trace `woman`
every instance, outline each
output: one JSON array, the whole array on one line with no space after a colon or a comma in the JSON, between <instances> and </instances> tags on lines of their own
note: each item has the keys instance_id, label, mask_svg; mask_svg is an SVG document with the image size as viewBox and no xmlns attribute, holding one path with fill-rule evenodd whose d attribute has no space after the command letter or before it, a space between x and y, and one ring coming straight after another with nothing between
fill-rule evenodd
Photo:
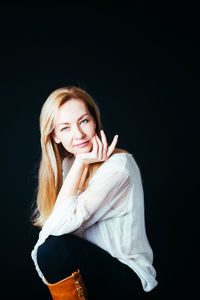
<instances>
[{"instance_id":1,"label":"woman","mask_svg":"<svg viewBox=\"0 0 200 300\"><path fill-rule=\"evenodd\" d=\"M42 155L39 172L39 182L37 198L37 207L34 224L41 227L39 238L32 252L32 257L39 275L48 286L53 299L114 299L132 297L140 294L142 290L150 291L157 285L155 269L152 265L153 255L152 250L148 242L145 230L143 194L140 171L132 155L126 151L116 148L118 136L114 137L110 146L108 145L105 134L101 128L100 114L97 106L87 92L78 87L63 87L52 92L42 107L40 118L41 141Z\"/></svg>"}]
</instances>

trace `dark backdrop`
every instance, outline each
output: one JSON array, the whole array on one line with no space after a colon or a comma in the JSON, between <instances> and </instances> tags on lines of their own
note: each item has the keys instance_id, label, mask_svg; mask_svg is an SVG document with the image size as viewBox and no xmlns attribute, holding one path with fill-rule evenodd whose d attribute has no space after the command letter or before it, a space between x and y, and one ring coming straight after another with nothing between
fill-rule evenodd
<instances>
[{"instance_id":1,"label":"dark backdrop","mask_svg":"<svg viewBox=\"0 0 200 300\"><path fill-rule=\"evenodd\" d=\"M114 134L119 134L118 147L125 149L132 153L140 168L144 184L146 227L149 240L154 251L154 265L157 271L158 286L152 292L144 295L151 299L194 292L196 288L194 272L198 262L198 240L197 229L198 209L197 184L199 173L196 167L198 160L199 150L198 146L199 130L197 123L199 94L199 22L198 7L193 4L144 4L140 1L132 6L124 0L120 4L110 1L101 2L47 1L42 4L6 3L0 5L1 45L0 49L1 71L0 91L1 101L1 194L1 293L7 295L6 299L12 299L13 292L21 299L49 299L48 290L37 275L30 257L30 253L37 239L38 231L30 223L31 206L35 198L35 191L37 183L37 171L40 155L39 115L42 104L54 89L71 84L84 88L93 96L100 108L104 129L110 142Z\"/></svg>"}]
</instances>

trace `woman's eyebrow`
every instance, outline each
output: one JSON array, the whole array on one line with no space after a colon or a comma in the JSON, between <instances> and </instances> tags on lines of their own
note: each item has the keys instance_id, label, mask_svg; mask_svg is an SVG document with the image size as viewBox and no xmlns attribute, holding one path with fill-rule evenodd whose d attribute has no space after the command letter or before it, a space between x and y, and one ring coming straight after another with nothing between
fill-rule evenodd
<instances>
[{"instance_id":1,"label":"woman's eyebrow","mask_svg":"<svg viewBox=\"0 0 200 300\"><path fill-rule=\"evenodd\" d=\"M69 125L71 123L65 122L63 123L59 123L58 126L61 125ZM86 115L88 116L88 114L86 113L84 114L80 117L79 116L78 121Z\"/></svg>"}]
</instances>

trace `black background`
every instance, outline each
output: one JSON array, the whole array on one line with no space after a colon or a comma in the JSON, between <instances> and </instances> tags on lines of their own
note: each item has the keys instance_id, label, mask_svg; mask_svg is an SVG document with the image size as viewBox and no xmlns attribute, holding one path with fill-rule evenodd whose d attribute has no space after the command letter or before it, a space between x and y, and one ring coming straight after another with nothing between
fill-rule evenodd
<instances>
[{"instance_id":1,"label":"black background","mask_svg":"<svg viewBox=\"0 0 200 300\"><path fill-rule=\"evenodd\" d=\"M35 198L35 191L37 183L37 171L40 155L39 115L42 104L54 89L71 84L85 88L97 102L101 112L103 127L110 142L114 134L119 134L118 147L125 149L132 153L141 170L145 197L145 210L147 234L154 253L154 265L157 271L158 286L150 293L145 293L145 297L153 299L167 296L193 294L198 287L195 280L198 261L198 236L197 231L198 209L197 183L199 179L199 173L197 168L199 131L197 120L199 113L199 21L198 6L193 4L147 4L134 2L132 7L129 2L100 1L94 2L55 1L38 3L9 2L1 3L0 8L1 44L0 48L1 72L0 90L1 104L1 243L1 293L7 295L6 299L13 299L13 294L22 299L50 299L48 290L36 273L30 254L38 235L38 229L32 226L30 220L31 206Z\"/></svg>"}]
</instances>

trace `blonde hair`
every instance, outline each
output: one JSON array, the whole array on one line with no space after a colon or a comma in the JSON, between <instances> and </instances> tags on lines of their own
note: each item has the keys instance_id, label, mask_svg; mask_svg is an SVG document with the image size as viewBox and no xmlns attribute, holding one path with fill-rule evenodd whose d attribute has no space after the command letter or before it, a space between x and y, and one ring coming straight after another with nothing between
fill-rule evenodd
<instances>
[{"instance_id":1,"label":"blonde hair","mask_svg":"<svg viewBox=\"0 0 200 300\"><path fill-rule=\"evenodd\" d=\"M101 123L99 110L96 104L88 93L79 87L71 86L61 88L57 89L51 93L43 105L40 116L41 151L42 151L39 169L36 208L33 215L33 225L42 227L52 211L56 201L57 196L61 188L63 182L62 169L62 162L65 157L69 159L73 158L73 154L68 152L61 143L57 144L52 137L52 133L54 129L54 118L57 111L61 106L63 104L71 99L78 99L83 101L92 117L93 117L96 124L96 133L100 138ZM90 179L98 168L103 162L97 162L99 163L89 164L88 174L82 189L85 190L87 187Z\"/></svg>"}]
</instances>

